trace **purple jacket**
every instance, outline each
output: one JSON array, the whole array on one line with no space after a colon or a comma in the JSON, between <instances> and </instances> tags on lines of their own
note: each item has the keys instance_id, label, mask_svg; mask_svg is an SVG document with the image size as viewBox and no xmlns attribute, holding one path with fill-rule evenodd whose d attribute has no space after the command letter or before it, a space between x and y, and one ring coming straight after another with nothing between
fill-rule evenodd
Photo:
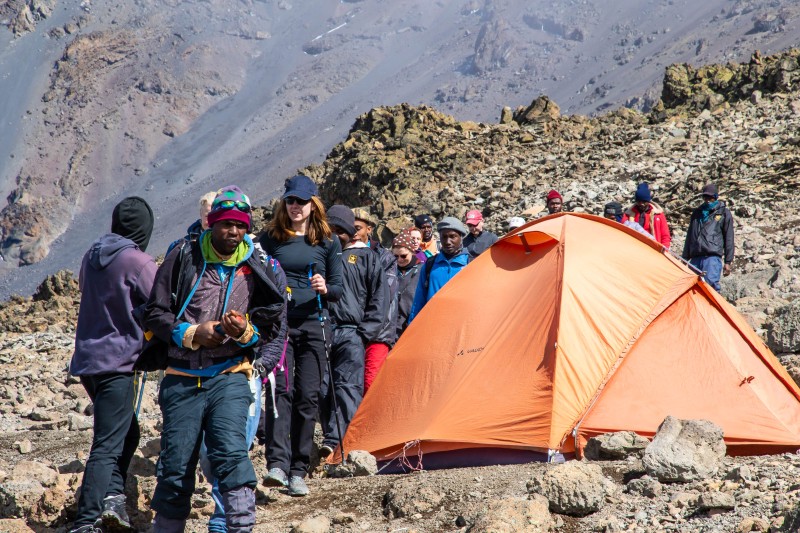
<instances>
[{"instance_id":1,"label":"purple jacket","mask_svg":"<svg viewBox=\"0 0 800 533\"><path fill-rule=\"evenodd\" d=\"M119 372L133 372L133 366L143 346L143 332L133 315L133 310L146 302L152 287L157 267L152 257L142 251L129 239L110 233L94 242L83 258L79 279L79 283L82 294L79 311L74 351L69 370L72 375L95 375Z\"/></svg>"}]
</instances>

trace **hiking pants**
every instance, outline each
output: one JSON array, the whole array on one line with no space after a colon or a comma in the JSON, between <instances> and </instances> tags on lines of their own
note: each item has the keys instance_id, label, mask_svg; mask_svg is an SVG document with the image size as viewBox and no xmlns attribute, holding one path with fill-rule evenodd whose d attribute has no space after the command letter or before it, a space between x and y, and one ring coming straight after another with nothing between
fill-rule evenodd
<instances>
[{"instance_id":1,"label":"hiking pants","mask_svg":"<svg viewBox=\"0 0 800 533\"><path fill-rule=\"evenodd\" d=\"M374 342L367 345L365 351L364 395L366 394L382 367L388 356L389 348L387 344L379 342Z\"/></svg>"},{"instance_id":2,"label":"hiking pants","mask_svg":"<svg viewBox=\"0 0 800 533\"><path fill-rule=\"evenodd\" d=\"M287 375L282 372L276 374L275 406L279 417L271 416L272 405L267 405L266 427L265 431L267 438L266 450L267 468L279 468L291 476L305 477L309 467L322 379L326 371L326 358L321 325L316 315L303 319L289 319L289 337L285 357L285 366L290 386L286 387ZM330 328L327 319L325 325L325 338L330 342Z\"/></svg>"},{"instance_id":3,"label":"hiking pants","mask_svg":"<svg viewBox=\"0 0 800 533\"><path fill-rule=\"evenodd\" d=\"M93 524L102 515L105 496L124 494L127 471L132 457L138 446L140 435L138 422L134 414L133 404L134 396L134 372L97 375L80 376L80 380L94 405L94 416L93 439L82 482L77 514L73 528Z\"/></svg>"},{"instance_id":4,"label":"hiking pants","mask_svg":"<svg viewBox=\"0 0 800 533\"><path fill-rule=\"evenodd\" d=\"M244 373L226 373L210 378L200 378L166 374L161 384L159 399L163 420L160 454L157 467L157 483L151 506L159 515L172 520L183 520L189 516L191 499L195 489L195 473L201 442L205 438L211 471L216 479L224 501L228 492L244 487L254 489L257 483L254 470L248 455L246 428L249 408L254 398ZM247 521L241 514L249 512L234 508L228 517L229 528L231 519ZM254 523L255 515L248 519ZM226 506L226 516L230 512Z\"/></svg>"},{"instance_id":5,"label":"hiking pants","mask_svg":"<svg viewBox=\"0 0 800 533\"><path fill-rule=\"evenodd\" d=\"M363 341L355 327L336 327L333 331L333 344L331 350L331 356L333 391L330 386L331 379L326 375L322 390L323 396L322 423L324 435L323 443L334 448L339 444L339 428L343 436L363 397L364 383L364 364L365 350ZM335 394L338 410L334 409L332 394Z\"/></svg>"},{"instance_id":6,"label":"hiking pants","mask_svg":"<svg viewBox=\"0 0 800 533\"><path fill-rule=\"evenodd\" d=\"M215 509L208 523L208 533L224 533L228 531L224 506L224 501L217 481L212 472L204 439L200 449L199 464L204 475L212 487L212 498L215 504ZM260 377L254 373L249 382L249 386L254 399L248 411L246 430L247 445L249 449L254 440L260 419L262 382Z\"/></svg>"},{"instance_id":7,"label":"hiking pants","mask_svg":"<svg viewBox=\"0 0 800 533\"><path fill-rule=\"evenodd\" d=\"M702 272L704 272L704 278L718 293L720 290L720 282L723 265L722 257L711 255L706 256L698 256L690 259L690 264Z\"/></svg>"}]
</instances>

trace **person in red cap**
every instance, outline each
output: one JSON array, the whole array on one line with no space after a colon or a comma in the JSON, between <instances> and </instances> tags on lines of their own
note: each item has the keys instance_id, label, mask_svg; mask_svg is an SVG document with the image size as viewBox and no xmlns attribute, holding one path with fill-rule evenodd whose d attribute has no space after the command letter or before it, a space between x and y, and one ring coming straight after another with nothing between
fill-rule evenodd
<instances>
[{"instance_id":1,"label":"person in red cap","mask_svg":"<svg viewBox=\"0 0 800 533\"><path fill-rule=\"evenodd\" d=\"M563 199L560 193L552 188L548 193L546 197L546 204L547 210L549 215L562 212L563 210Z\"/></svg>"},{"instance_id":2,"label":"person in red cap","mask_svg":"<svg viewBox=\"0 0 800 533\"><path fill-rule=\"evenodd\" d=\"M482 213L478 210L470 210L466 215L465 222L470 233L465 237L462 244L465 249L473 259L486 250L498 240L498 236L491 232L483 230L484 224L484 219Z\"/></svg>"}]
</instances>

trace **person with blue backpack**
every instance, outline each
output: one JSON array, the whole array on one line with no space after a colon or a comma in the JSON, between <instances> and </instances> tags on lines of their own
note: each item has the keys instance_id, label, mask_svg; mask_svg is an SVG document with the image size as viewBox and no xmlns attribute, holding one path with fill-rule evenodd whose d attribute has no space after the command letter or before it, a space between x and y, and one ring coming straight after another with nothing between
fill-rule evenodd
<instances>
[{"instance_id":1,"label":"person with blue backpack","mask_svg":"<svg viewBox=\"0 0 800 533\"><path fill-rule=\"evenodd\" d=\"M458 219L454 217L445 217L437 225L441 246L440 253L428 258L420 275L411 311L408 318L409 325L426 304L446 283L469 263L472 258L463 246L463 240L468 231L464 224Z\"/></svg>"},{"instance_id":2,"label":"person with blue backpack","mask_svg":"<svg viewBox=\"0 0 800 533\"><path fill-rule=\"evenodd\" d=\"M286 296L276 272L259 252L247 233L251 226L251 206L249 198L235 185L219 189L208 215L209 230L168 254L158 271L144 311L144 324L167 348L166 372L159 391L159 403L164 419L157 473L157 483L151 505L156 512L153 528L154 533L184 532L195 487L195 470L201 444L206 443L212 473L217 481L229 533L248 533L255 526L255 471L249 458L246 431L248 413L254 400L249 384L254 368L254 362L263 345L279 336L286 318Z\"/></svg>"}]
</instances>

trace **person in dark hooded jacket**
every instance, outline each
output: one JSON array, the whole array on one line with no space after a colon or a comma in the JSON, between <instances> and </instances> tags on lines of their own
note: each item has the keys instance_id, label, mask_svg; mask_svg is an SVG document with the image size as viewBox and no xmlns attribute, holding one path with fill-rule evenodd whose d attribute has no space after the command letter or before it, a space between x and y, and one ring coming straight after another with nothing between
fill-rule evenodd
<instances>
[{"instance_id":1,"label":"person in dark hooded jacket","mask_svg":"<svg viewBox=\"0 0 800 533\"><path fill-rule=\"evenodd\" d=\"M380 338L388 316L390 291L379 255L357 236L354 212L342 205L334 205L327 211L328 221L342 244L343 290L341 298L330 306L332 333L330 358L333 375L325 377L322 389L322 422L324 437L320 454L327 457L339 443L339 431L344 434L365 393L364 385L366 346ZM336 409L333 401L332 394L336 396Z\"/></svg>"},{"instance_id":2,"label":"person in dark hooded jacket","mask_svg":"<svg viewBox=\"0 0 800 533\"><path fill-rule=\"evenodd\" d=\"M75 348L69 369L70 374L79 377L94 405L94 430L92 446L85 468L78 504L78 511L71 532L94 532L102 524L129 527L124 490L129 465L140 438L139 426L134 411L134 365L143 347L144 333L134 318L133 310L145 303L151 290L157 267L152 257L145 253L153 228L153 213L146 201L138 197L130 197L123 200L113 209L111 232L94 242L84 256L79 276L79 285L82 293L76 331Z\"/></svg>"},{"instance_id":3,"label":"person in dark hooded jacket","mask_svg":"<svg viewBox=\"0 0 800 533\"><path fill-rule=\"evenodd\" d=\"M723 201L719 200L717 185L712 183L706 185L702 192L703 203L693 211L687 231L682 257L702 272L707 282L719 292L721 275L730 276L735 251L734 238L734 227L732 215Z\"/></svg>"}]
</instances>

